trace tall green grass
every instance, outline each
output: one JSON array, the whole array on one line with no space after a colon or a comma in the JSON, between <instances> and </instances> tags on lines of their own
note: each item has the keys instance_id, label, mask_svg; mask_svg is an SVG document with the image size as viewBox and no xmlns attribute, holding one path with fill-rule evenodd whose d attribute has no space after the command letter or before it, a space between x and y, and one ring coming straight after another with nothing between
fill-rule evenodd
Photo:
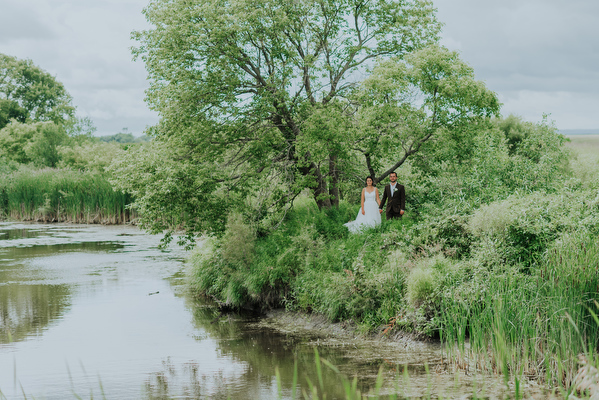
<instances>
[{"instance_id":1,"label":"tall green grass","mask_svg":"<svg viewBox=\"0 0 599 400\"><path fill-rule=\"evenodd\" d=\"M83 172L68 170L49 169L37 170L22 168L0 177L0 217L7 219L12 219L24 221L116 224L132 221L135 216L126 206L132 201L131 197L127 194L114 190L102 174L95 172Z\"/></svg>"},{"instance_id":2,"label":"tall green grass","mask_svg":"<svg viewBox=\"0 0 599 400\"><path fill-rule=\"evenodd\" d=\"M542 265L531 274L521 274L510 268L492 277L483 291L465 296L459 288L455 288L444 297L441 309L442 327L442 336L456 362L466 368L489 370L518 377L531 377L549 384L570 387L578 367L577 356L584 354L592 358L599 344L599 327L592 316L599 297L599 238L585 234L575 233L565 236L549 249Z\"/></svg>"}]
</instances>

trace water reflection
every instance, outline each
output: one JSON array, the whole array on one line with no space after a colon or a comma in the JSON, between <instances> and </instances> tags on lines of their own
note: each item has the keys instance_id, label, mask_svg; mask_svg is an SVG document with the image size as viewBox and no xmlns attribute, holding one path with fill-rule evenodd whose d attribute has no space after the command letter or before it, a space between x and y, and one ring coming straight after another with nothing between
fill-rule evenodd
<instances>
[{"instance_id":1,"label":"water reflection","mask_svg":"<svg viewBox=\"0 0 599 400\"><path fill-rule=\"evenodd\" d=\"M0 258L7 260L18 260L26 258L50 256L60 253L77 252L95 253L110 252L122 249L125 247L122 243L114 242L93 242L71 243L66 243L46 245L42 244L36 244L24 247L12 247L0 249Z\"/></svg>"},{"instance_id":2,"label":"water reflection","mask_svg":"<svg viewBox=\"0 0 599 400\"><path fill-rule=\"evenodd\" d=\"M60 317L70 305L70 299L71 291L68 285L5 285L0 287L0 343L4 344L14 341L19 341L31 336L37 335L54 320Z\"/></svg>"},{"instance_id":3,"label":"water reflection","mask_svg":"<svg viewBox=\"0 0 599 400\"><path fill-rule=\"evenodd\" d=\"M34 238L39 236L44 233L41 231L32 229L28 229L24 227L12 229L3 229L0 226L0 240L9 240L27 238Z\"/></svg>"},{"instance_id":4,"label":"water reflection","mask_svg":"<svg viewBox=\"0 0 599 400\"><path fill-rule=\"evenodd\" d=\"M0 224L0 230L9 239L0 241L0 395L10 399L34 398L57 399L81 398L156 399L180 398L241 399L277 399L278 395L275 367L279 369L283 398L290 399L295 363L298 371L298 394L308 389L308 380L318 382L314 353L316 347L322 357L336 365L348 377L358 376L358 387L365 393L374 386L376 376L382 364L386 390L394 390L396 373L403 371L403 364L410 364L410 383L415 394L421 397L431 387L430 376L425 374L425 362L432 370L443 363L438 348L425 346L408 348L397 343L346 342L317 335L286 333L265 326L262 319L245 315L222 315L208 302L188 296L183 285L183 251L175 248L166 253L158 249L159 238L143 234L137 228L69 225ZM443 372L435 375L434 393L448 393L447 387L456 388L457 397L473 393L473 377L463 377L456 386L454 376ZM344 393L337 374L324 367L323 372L328 398L344 398Z\"/></svg>"},{"instance_id":5,"label":"water reflection","mask_svg":"<svg viewBox=\"0 0 599 400\"><path fill-rule=\"evenodd\" d=\"M243 398L256 399L279 399L275 367L279 373L279 383L282 389L282 398L289 399L293 390L294 375L297 370L296 396L300 396L303 390L310 394L309 381L318 386L318 377L314 349L318 349L319 355L337 367L341 374L323 366L322 371L324 389L319 389L319 393L327 398L345 398L345 391L341 381L341 375L350 379L357 378L356 386L363 394L373 391L380 370L385 383L383 393L400 393L408 397L419 398L429 392L444 396L461 398L466 393L473 393L482 382L496 394L503 393L502 382L498 379L481 378L448 374L443 362L440 346L421 343L407 347L399 343L353 340L346 341L315 334L298 333L289 334L264 326L261 318L239 315L221 316L215 308L193 298L186 297L187 306L193 313L193 323L210 337L218 337L217 350L222 357L229 357L244 366L241 376L235 378L205 373L201 365L189 364L179 366L168 363L148 379L145 387L147 398L159 398L170 391L171 398L203 398L194 396L199 392L213 399ZM405 382L403 373L405 367L410 378ZM184 388L180 391L171 392L173 387Z\"/></svg>"},{"instance_id":6,"label":"water reflection","mask_svg":"<svg viewBox=\"0 0 599 400\"><path fill-rule=\"evenodd\" d=\"M125 247L122 243L114 241L71 242L74 231L68 228L63 231L55 229L44 229L44 226L28 225L21 224L16 228L4 225L0 227L0 344L21 341L29 337L38 336L55 320L61 318L71 304L72 285L59 282L53 285L50 279L53 274L49 270L64 269L72 260L55 258L60 253L106 253L119 250ZM40 240L60 241L53 244L40 244ZM45 265L40 265L40 260L46 260ZM47 263L50 258L54 263Z\"/></svg>"},{"instance_id":7,"label":"water reflection","mask_svg":"<svg viewBox=\"0 0 599 400\"><path fill-rule=\"evenodd\" d=\"M155 373L146 381L142 395L144 399L169 399L173 398L196 399L212 399L216 400L235 399L273 399L278 398L276 381L266 376L254 376L244 373L231 380L231 376L220 371L207 373L200 363L188 363L178 366L167 359L161 371Z\"/></svg>"}]
</instances>

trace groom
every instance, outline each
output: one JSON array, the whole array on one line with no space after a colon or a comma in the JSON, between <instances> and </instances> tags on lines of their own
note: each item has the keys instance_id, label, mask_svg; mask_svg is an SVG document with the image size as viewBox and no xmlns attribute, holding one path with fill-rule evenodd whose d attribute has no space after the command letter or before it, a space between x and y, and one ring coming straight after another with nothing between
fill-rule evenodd
<instances>
[{"instance_id":1,"label":"groom","mask_svg":"<svg viewBox=\"0 0 599 400\"><path fill-rule=\"evenodd\" d=\"M386 209L386 219L388 220L401 217L404 213L405 205L405 190L404 186L397 183L397 174L394 172L390 172L389 178L391 183L385 186L383 196L379 207L379 211L381 214L388 197L389 199Z\"/></svg>"}]
</instances>

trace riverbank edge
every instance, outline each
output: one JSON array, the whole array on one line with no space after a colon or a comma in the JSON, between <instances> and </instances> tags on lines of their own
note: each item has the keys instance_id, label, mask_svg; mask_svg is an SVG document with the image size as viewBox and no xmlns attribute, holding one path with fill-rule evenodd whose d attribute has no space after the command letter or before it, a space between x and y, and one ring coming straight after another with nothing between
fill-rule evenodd
<instances>
[{"instance_id":1,"label":"riverbank edge","mask_svg":"<svg viewBox=\"0 0 599 400\"><path fill-rule=\"evenodd\" d=\"M112 222L106 219L102 220L97 219L89 221L82 221L66 219L62 220L51 219L41 219L43 218L30 219L6 218L0 215L0 223L19 223L42 224L63 224L84 225L88 225L121 226L134 226L139 227L137 217L133 219L125 221L117 222Z\"/></svg>"},{"instance_id":2,"label":"riverbank edge","mask_svg":"<svg viewBox=\"0 0 599 400\"><path fill-rule=\"evenodd\" d=\"M375 341L391 343L400 343L406 345L412 344L413 345L421 344L441 346L441 342L437 339L424 336L395 329L391 329L387 330L388 326L383 325L374 331L365 332L360 330L359 326L351 320L347 321L333 322L324 315L297 311L289 311L282 308L267 310L260 318L259 325L269 327L277 330L282 333L315 336L323 338L329 338L364 341Z\"/></svg>"},{"instance_id":3,"label":"riverbank edge","mask_svg":"<svg viewBox=\"0 0 599 400\"><path fill-rule=\"evenodd\" d=\"M461 363L444 350L443 343L438 339L394 329L385 332L387 326L383 325L374 332L366 332L360 331L359 326L352 321L331 322L325 315L294 311L289 311L282 308L268 310L260 317L255 325L262 328L272 329L283 334L310 338L313 344L320 346L367 346L383 351L405 350L412 351L432 350L440 359L440 363L431 370L434 374L452 373L467 376L484 376L500 378L501 374L479 369L472 370L470 365ZM517 383L514 375L510 375L501 379L507 390L514 392L517 385L523 390L531 392L530 399L556 399L563 398L559 392L559 388L551 388L539 383L530 377L520 376ZM385 359L387 363L391 363L393 356ZM427 360L423 360L423 364L428 365ZM464 345L469 348L469 342Z\"/></svg>"}]
</instances>

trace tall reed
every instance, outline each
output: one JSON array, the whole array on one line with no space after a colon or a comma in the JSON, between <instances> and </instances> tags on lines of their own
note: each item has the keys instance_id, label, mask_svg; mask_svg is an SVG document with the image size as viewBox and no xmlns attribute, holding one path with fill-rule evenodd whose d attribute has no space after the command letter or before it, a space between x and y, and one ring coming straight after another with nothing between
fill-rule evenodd
<instances>
[{"instance_id":1,"label":"tall reed","mask_svg":"<svg viewBox=\"0 0 599 400\"><path fill-rule=\"evenodd\" d=\"M451 353L464 368L480 368L518 377L531 377L549 384L570 387L576 373L578 355L585 354L592 357L599 344L599 328L593 318L593 310L599 297L599 239L583 234L574 234L565 237L549 250L541 267L529 274L522 274L510 271L494 276L489 280L487 289L479 293L477 298L464 299L457 296L445 296L442 310L442 339L447 343Z\"/></svg>"},{"instance_id":2,"label":"tall reed","mask_svg":"<svg viewBox=\"0 0 599 400\"><path fill-rule=\"evenodd\" d=\"M91 223L117 224L131 221L136 216L126 207L132 200L130 195L114 190L108 181L100 173L53 169L33 170L23 168L0 177L0 213L1 217L25 221L52 222Z\"/></svg>"}]
</instances>

